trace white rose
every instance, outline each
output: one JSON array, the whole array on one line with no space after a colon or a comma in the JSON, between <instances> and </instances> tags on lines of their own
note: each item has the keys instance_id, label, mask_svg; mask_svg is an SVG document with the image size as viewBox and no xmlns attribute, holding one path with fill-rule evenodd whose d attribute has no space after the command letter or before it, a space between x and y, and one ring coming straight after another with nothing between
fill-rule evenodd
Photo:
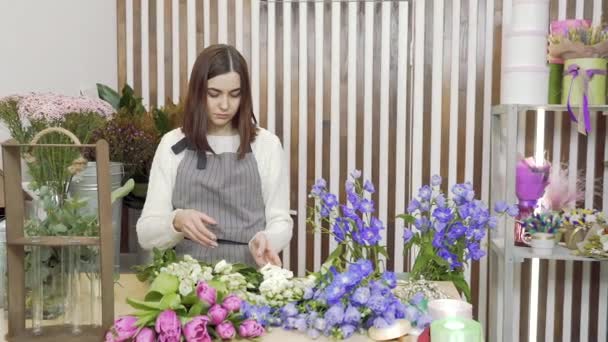
<instances>
[{"instance_id":1,"label":"white rose","mask_svg":"<svg viewBox=\"0 0 608 342\"><path fill-rule=\"evenodd\" d=\"M286 298L292 298L294 294L292 290L290 289L287 290L283 292L283 296Z\"/></svg>"},{"instance_id":2,"label":"white rose","mask_svg":"<svg viewBox=\"0 0 608 342\"><path fill-rule=\"evenodd\" d=\"M182 281L179 286L179 291L180 295L185 296L191 293L193 289L190 283L185 281Z\"/></svg>"},{"instance_id":3,"label":"white rose","mask_svg":"<svg viewBox=\"0 0 608 342\"><path fill-rule=\"evenodd\" d=\"M603 251L608 252L608 235L601 235L600 238L600 243L601 241Z\"/></svg>"},{"instance_id":4,"label":"white rose","mask_svg":"<svg viewBox=\"0 0 608 342\"><path fill-rule=\"evenodd\" d=\"M587 215L586 218L586 222L590 223L594 223L598 220L597 219L595 215Z\"/></svg>"},{"instance_id":5,"label":"white rose","mask_svg":"<svg viewBox=\"0 0 608 342\"><path fill-rule=\"evenodd\" d=\"M226 274L230 273L232 269L232 265L227 263L225 260L222 260L216 264L214 270L215 273L218 274Z\"/></svg>"}]
</instances>

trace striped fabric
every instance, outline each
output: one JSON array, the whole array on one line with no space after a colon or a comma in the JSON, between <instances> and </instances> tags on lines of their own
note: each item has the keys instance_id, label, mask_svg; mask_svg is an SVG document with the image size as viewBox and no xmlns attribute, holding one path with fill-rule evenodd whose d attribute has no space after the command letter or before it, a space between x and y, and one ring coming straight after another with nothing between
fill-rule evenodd
<instances>
[{"instance_id":1,"label":"striped fabric","mask_svg":"<svg viewBox=\"0 0 608 342\"><path fill-rule=\"evenodd\" d=\"M265 210L261 187L261 180L253 153L247 153L244 159L238 161L236 153L207 154L206 168L202 170L197 169L198 155L194 150L185 150L185 154L178 168L172 200L174 208L194 209L205 213L217 221L217 225L207 227L218 237L220 247L214 248L208 248L189 240L185 240L176 246L176 251L179 255L188 254L197 259L212 263L224 259L230 262L240 262L256 266L255 262L251 255L247 244L257 232L263 230L265 226Z\"/></svg>"}]
</instances>

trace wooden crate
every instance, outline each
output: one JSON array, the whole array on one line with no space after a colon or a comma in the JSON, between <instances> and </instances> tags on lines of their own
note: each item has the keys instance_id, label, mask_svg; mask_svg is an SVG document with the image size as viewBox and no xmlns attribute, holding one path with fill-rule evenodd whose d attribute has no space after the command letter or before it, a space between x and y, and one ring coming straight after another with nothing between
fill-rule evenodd
<instances>
[{"instance_id":1,"label":"wooden crate","mask_svg":"<svg viewBox=\"0 0 608 342\"><path fill-rule=\"evenodd\" d=\"M114 318L113 265L114 249L112 231L109 162L109 147L107 141L101 140L94 145L50 144L19 144L12 141L2 144L4 172L3 182L6 198L6 228L8 292L8 332L6 336L8 341L97 341L102 340L105 332L112 326ZM53 236L29 238L24 235L24 194L22 190L21 149L34 146L41 147L74 148L95 148L97 162L99 237L75 237L65 238ZM31 329L26 329L25 304L25 276L24 259L26 246L99 246L100 253L101 285L101 326L81 326L81 334L72 335L67 325L44 326L42 335L34 335Z\"/></svg>"}]
</instances>

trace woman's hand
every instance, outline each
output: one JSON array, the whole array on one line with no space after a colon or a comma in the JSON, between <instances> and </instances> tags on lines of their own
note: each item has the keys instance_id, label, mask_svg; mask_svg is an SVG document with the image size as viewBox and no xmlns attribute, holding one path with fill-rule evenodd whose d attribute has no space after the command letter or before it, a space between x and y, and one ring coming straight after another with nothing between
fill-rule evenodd
<instances>
[{"instance_id":1,"label":"woman's hand","mask_svg":"<svg viewBox=\"0 0 608 342\"><path fill-rule=\"evenodd\" d=\"M259 266L263 266L269 263L278 266L282 266L281 260L277 253L272 250L269 242L265 234L261 233L257 233L254 238L250 241L249 246L250 251L254 259Z\"/></svg>"},{"instance_id":2,"label":"woman's hand","mask_svg":"<svg viewBox=\"0 0 608 342\"><path fill-rule=\"evenodd\" d=\"M204 246L214 248L218 246L217 237L207 228L207 224L214 225L218 223L212 218L198 211L191 209L185 209L183 210L179 210L176 214L173 221L173 225L177 231L181 232L188 238L199 243Z\"/></svg>"}]
</instances>

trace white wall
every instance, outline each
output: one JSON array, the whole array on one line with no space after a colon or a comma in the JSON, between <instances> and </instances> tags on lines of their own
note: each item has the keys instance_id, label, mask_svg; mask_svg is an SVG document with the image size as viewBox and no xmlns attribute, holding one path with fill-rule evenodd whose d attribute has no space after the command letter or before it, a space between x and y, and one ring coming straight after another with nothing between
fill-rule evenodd
<instances>
[{"instance_id":1,"label":"white wall","mask_svg":"<svg viewBox=\"0 0 608 342\"><path fill-rule=\"evenodd\" d=\"M29 91L50 91L70 95L77 95L82 91L95 93L95 83L100 82L115 87L117 82L116 11L116 1L102 0L56 0L50 1L28 0L0 0L0 96Z\"/></svg>"}]
</instances>

